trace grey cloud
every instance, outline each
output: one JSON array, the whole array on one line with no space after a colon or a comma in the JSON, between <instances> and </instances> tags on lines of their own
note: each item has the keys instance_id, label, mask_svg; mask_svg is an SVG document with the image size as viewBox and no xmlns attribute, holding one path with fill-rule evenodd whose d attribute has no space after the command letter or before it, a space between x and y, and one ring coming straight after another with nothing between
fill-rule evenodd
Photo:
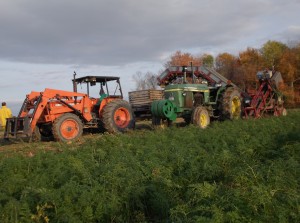
<instances>
[{"instance_id":1,"label":"grey cloud","mask_svg":"<svg viewBox=\"0 0 300 223\"><path fill-rule=\"evenodd\" d=\"M298 26L291 26L287 27L287 29L283 30L285 31L280 33L279 32L278 37L281 39L287 42L298 42L299 44L300 40L300 25Z\"/></svg>"},{"instance_id":2,"label":"grey cloud","mask_svg":"<svg viewBox=\"0 0 300 223\"><path fill-rule=\"evenodd\" d=\"M0 44L0 59L33 63L76 64L119 65L141 61L157 61L163 53L185 48L203 48L212 46L216 48L229 44L233 44L238 39L250 35L262 25L261 21L284 8L300 7L298 1L292 0L288 3L284 0L262 0L244 1L226 0L222 1L212 0L165 0L161 1L145 0L138 1L134 0L89 0L85 1L59 0L47 1L31 0L23 1L19 0L11 1L0 0L3 7L0 8L0 25L1 29Z\"/></svg>"}]
</instances>

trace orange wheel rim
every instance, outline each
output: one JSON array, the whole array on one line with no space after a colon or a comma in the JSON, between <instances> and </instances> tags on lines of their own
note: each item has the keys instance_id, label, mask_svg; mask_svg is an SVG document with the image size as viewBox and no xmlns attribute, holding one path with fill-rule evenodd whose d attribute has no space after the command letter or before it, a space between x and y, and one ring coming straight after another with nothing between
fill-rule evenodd
<instances>
[{"instance_id":1,"label":"orange wheel rim","mask_svg":"<svg viewBox=\"0 0 300 223\"><path fill-rule=\"evenodd\" d=\"M66 120L65 120L60 127L60 131L62 136L66 139L70 139L74 138L78 135L79 131L79 127L78 123L74 120L70 119Z\"/></svg>"},{"instance_id":2,"label":"orange wheel rim","mask_svg":"<svg viewBox=\"0 0 300 223\"><path fill-rule=\"evenodd\" d=\"M115 111L114 116L114 121L117 126L121 128L127 127L130 121L130 115L129 111L125 108L121 107L122 108L119 108Z\"/></svg>"}]
</instances>

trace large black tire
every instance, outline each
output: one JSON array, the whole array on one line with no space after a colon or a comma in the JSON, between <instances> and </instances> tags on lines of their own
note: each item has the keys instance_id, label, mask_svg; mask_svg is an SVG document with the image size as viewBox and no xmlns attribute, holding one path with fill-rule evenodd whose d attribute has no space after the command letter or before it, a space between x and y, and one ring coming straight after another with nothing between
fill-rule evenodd
<instances>
[{"instance_id":1,"label":"large black tire","mask_svg":"<svg viewBox=\"0 0 300 223\"><path fill-rule=\"evenodd\" d=\"M104 127L108 132L113 133L122 133L129 129L134 129L135 125L135 120L134 115L132 109L130 105L127 101L119 99L116 99L107 104L103 109L103 121Z\"/></svg>"},{"instance_id":2,"label":"large black tire","mask_svg":"<svg viewBox=\"0 0 300 223\"><path fill-rule=\"evenodd\" d=\"M197 126L198 126L203 129L205 129L210 123L210 117L208 112L206 108L202 106L198 106L193 110L192 117L192 123Z\"/></svg>"},{"instance_id":3,"label":"large black tire","mask_svg":"<svg viewBox=\"0 0 300 223\"><path fill-rule=\"evenodd\" d=\"M53 140L52 125L50 124L43 124L41 125L36 125L36 126L32 135L32 141L36 142L43 141L49 141Z\"/></svg>"},{"instance_id":4,"label":"large black tire","mask_svg":"<svg viewBox=\"0 0 300 223\"><path fill-rule=\"evenodd\" d=\"M241 96L238 90L233 87L228 87L224 92L221 98L219 106L220 114L220 119L223 120L229 119L230 120L239 119L241 118L242 108L242 101Z\"/></svg>"},{"instance_id":5,"label":"large black tire","mask_svg":"<svg viewBox=\"0 0 300 223\"><path fill-rule=\"evenodd\" d=\"M66 113L57 118L54 122L52 128L53 135L55 140L65 142L77 140L78 138L82 136L83 130L83 124L80 118L76 115L72 113Z\"/></svg>"}]
</instances>

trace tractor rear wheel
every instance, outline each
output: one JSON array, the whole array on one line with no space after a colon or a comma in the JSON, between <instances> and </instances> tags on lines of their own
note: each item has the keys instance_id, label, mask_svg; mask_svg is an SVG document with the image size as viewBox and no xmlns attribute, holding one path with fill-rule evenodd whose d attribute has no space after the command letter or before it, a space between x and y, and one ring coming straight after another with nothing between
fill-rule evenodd
<instances>
[{"instance_id":1,"label":"tractor rear wheel","mask_svg":"<svg viewBox=\"0 0 300 223\"><path fill-rule=\"evenodd\" d=\"M80 118L76 115L72 113L67 113L62 115L55 120L53 124L52 130L54 137L55 140L58 141L66 142L77 139L82 135L83 131L83 124Z\"/></svg>"},{"instance_id":2,"label":"tractor rear wheel","mask_svg":"<svg viewBox=\"0 0 300 223\"><path fill-rule=\"evenodd\" d=\"M108 132L113 133L123 132L127 129L133 129L135 126L134 114L130 105L127 101L119 99L115 99L117 100L112 101L105 106L103 110L103 121L104 127Z\"/></svg>"},{"instance_id":3,"label":"tractor rear wheel","mask_svg":"<svg viewBox=\"0 0 300 223\"><path fill-rule=\"evenodd\" d=\"M230 120L237 119L241 118L242 105L241 100L241 96L239 92L239 91L232 87L228 87L224 92L220 102L220 106L219 108L221 112L220 116L221 120L230 119Z\"/></svg>"},{"instance_id":4,"label":"tractor rear wheel","mask_svg":"<svg viewBox=\"0 0 300 223\"><path fill-rule=\"evenodd\" d=\"M192 123L197 126L198 126L203 129L205 129L210 123L210 117L208 112L206 108L202 106L199 106L195 108L192 114Z\"/></svg>"}]
</instances>

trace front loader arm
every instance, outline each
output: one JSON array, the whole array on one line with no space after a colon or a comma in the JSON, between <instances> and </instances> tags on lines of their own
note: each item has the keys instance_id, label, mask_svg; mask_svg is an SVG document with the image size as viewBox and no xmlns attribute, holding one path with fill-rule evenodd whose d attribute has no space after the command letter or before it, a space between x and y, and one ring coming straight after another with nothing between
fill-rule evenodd
<instances>
[{"instance_id":1,"label":"front loader arm","mask_svg":"<svg viewBox=\"0 0 300 223\"><path fill-rule=\"evenodd\" d=\"M33 132L35 128L37 123L45 109L48 102L48 98L46 98L43 94L43 92L41 92L39 98L37 99L36 106L34 110L32 115L32 119L30 125L31 133Z\"/></svg>"}]
</instances>

